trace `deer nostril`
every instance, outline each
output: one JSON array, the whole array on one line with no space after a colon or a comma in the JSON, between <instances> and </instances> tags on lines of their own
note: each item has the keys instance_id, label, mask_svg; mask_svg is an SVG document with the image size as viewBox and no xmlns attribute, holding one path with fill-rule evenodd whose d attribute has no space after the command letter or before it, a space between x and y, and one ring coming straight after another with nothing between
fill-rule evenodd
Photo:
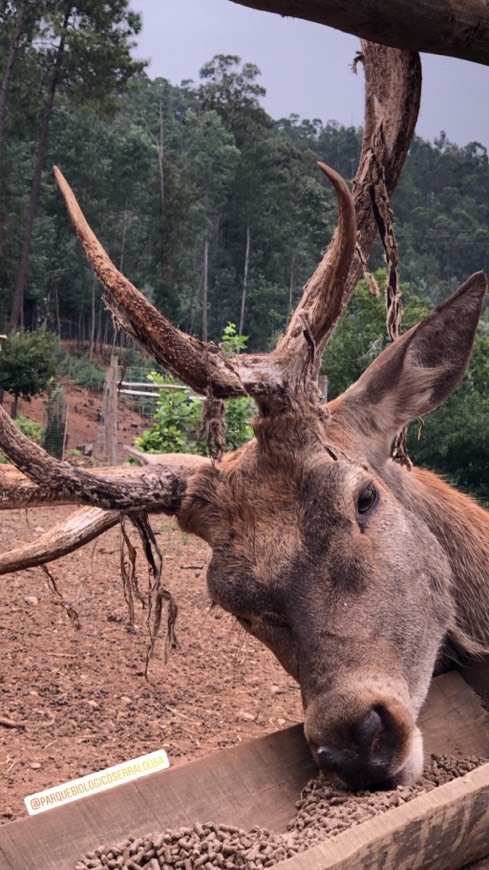
<instances>
[{"instance_id":1,"label":"deer nostril","mask_svg":"<svg viewBox=\"0 0 489 870\"><path fill-rule=\"evenodd\" d=\"M351 788L372 788L386 787L389 779L389 767L395 751L396 739L395 730L389 727L389 714L383 715L383 708L376 707L369 710L361 720L357 721L350 730L350 742L339 747L325 744L319 746L316 750L319 764L335 773Z\"/></svg>"},{"instance_id":2,"label":"deer nostril","mask_svg":"<svg viewBox=\"0 0 489 870\"><path fill-rule=\"evenodd\" d=\"M345 759L345 750L342 750L324 745L318 748L317 751L318 758L320 765L329 768L335 772L342 767Z\"/></svg>"},{"instance_id":3,"label":"deer nostril","mask_svg":"<svg viewBox=\"0 0 489 870\"><path fill-rule=\"evenodd\" d=\"M374 749L380 735L384 729L381 717L377 711L372 708L367 714L361 722L357 723L353 731L353 738L356 746L361 754L370 755Z\"/></svg>"}]
</instances>

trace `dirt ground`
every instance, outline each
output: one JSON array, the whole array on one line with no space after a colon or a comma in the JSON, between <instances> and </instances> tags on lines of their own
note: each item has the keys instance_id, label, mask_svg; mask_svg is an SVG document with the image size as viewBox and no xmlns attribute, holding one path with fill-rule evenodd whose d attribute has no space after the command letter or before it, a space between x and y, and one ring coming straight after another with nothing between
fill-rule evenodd
<instances>
[{"instance_id":1,"label":"dirt ground","mask_svg":"<svg viewBox=\"0 0 489 870\"><path fill-rule=\"evenodd\" d=\"M246 634L229 615L217 609L210 611L204 576L209 552L206 546L176 530L173 520L155 518L154 526L165 557L165 580L178 602L177 637L180 645L165 665L160 657L150 665L149 682L144 677L147 630L144 611L138 613L135 631L127 631L127 613L119 572L119 530L112 530L84 549L53 564L52 571L66 601L75 602L82 628L76 632L62 607L58 606L41 567L4 576L0 623L1 671L0 716L22 726L13 728L0 724L0 818L3 823L26 814L24 796L163 747L174 765L300 721L301 711L298 689L266 650ZM1 516L0 547L4 550L23 540L31 539L67 514L67 508L7 512ZM139 567L144 582L145 571L142 559Z\"/></svg>"},{"instance_id":2,"label":"dirt ground","mask_svg":"<svg viewBox=\"0 0 489 870\"><path fill-rule=\"evenodd\" d=\"M148 682L143 675L148 638L145 611L137 612L135 630L129 630L120 574L120 530L115 528L91 544L49 566L62 596L76 607L82 627L77 632L56 599L41 567L1 577L2 589L0 618L0 820L3 824L26 814L24 796L163 747L173 766L302 720L299 690L267 650L247 635L230 616L218 609L210 610L205 580L206 566L210 551L204 543L179 531L172 520L155 516L153 526L165 557L164 580L178 602L177 636L179 647L164 665L161 654L151 663ZM68 515L71 508L44 508L0 513L0 549L4 551L36 537ZM77 388L68 394L70 445L93 441L99 428L98 411L100 400ZM120 444L130 442L144 427L135 414L125 413L120 432ZM35 420L42 417L42 400L24 406L21 412ZM142 585L146 583L147 571L140 557L139 570ZM7 727L5 719L20 727Z\"/></svg>"}]
</instances>

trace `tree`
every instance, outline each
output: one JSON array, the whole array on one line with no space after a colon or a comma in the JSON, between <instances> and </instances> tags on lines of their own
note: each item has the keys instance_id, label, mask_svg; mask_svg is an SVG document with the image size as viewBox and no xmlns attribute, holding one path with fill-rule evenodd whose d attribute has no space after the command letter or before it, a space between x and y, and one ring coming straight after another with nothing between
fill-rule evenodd
<instances>
[{"instance_id":1,"label":"tree","mask_svg":"<svg viewBox=\"0 0 489 870\"><path fill-rule=\"evenodd\" d=\"M4 236L6 216L11 214L11 205L7 191L10 186L5 180L6 173L4 163L5 140L9 125L8 110L9 98L16 68L22 63L22 68L18 73L16 82L23 81L24 99L19 101L18 94L13 97L23 104L20 116L14 119L15 111L10 113L10 123L15 124L16 130L22 129L24 133L29 129L29 123L25 121L29 116L35 98L30 92L30 72L32 65L27 50L39 33L39 27L44 11L44 2L37 4L31 3L27 0L8 0L0 4L0 70L2 70L0 88L0 261L2 265L8 257L4 244Z\"/></svg>"},{"instance_id":2,"label":"tree","mask_svg":"<svg viewBox=\"0 0 489 870\"><path fill-rule=\"evenodd\" d=\"M57 373L59 364L57 355L58 343L55 337L41 329L35 332L24 332L18 331L12 332L3 343L0 353L0 388L11 393L14 396L11 413L12 418L16 420L19 400L21 398L29 402L31 398L43 392L47 387L49 382Z\"/></svg>"},{"instance_id":3,"label":"tree","mask_svg":"<svg viewBox=\"0 0 489 870\"><path fill-rule=\"evenodd\" d=\"M37 210L51 118L57 91L62 86L71 93L73 99L94 98L107 107L113 100L113 90L123 87L136 72L142 69L143 63L131 59L132 37L141 29L140 17L128 9L128 0L85 0L75 3L70 0L51 0L44 19L43 48L39 53L43 62L46 85L46 94L43 108L30 197L26 215L21 252L8 329L13 330L22 319L22 310L34 222Z\"/></svg>"},{"instance_id":4,"label":"tree","mask_svg":"<svg viewBox=\"0 0 489 870\"><path fill-rule=\"evenodd\" d=\"M241 147L243 139L247 136L247 124L252 118L254 123L269 124L268 116L259 104L259 98L266 95L266 89L255 80L260 74L259 68L251 63L242 63L240 57L235 55L217 55L202 67L199 74L203 83L200 87L199 94L204 109L215 110L221 117L235 139L237 147Z\"/></svg>"},{"instance_id":5,"label":"tree","mask_svg":"<svg viewBox=\"0 0 489 870\"><path fill-rule=\"evenodd\" d=\"M24 21L28 5L28 0L20 0L20 2L12 7L8 3L6 9L2 10L3 14L0 19L13 19L13 26L10 31L10 37L5 67L0 86L0 178L1 176L1 164L5 124L7 100L13 73L20 49L24 26Z\"/></svg>"},{"instance_id":6,"label":"tree","mask_svg":"<svg viewBox=\"0 0 489 870\"><path fill-rule=\"evenodd\" d=\"M202 260L203 283L202 288L202 337L205 342L208 338L208 317L209 295L209 258L210 246L217 236L222 209L224 204L239 155L231 135L225 128L217 112L212 109L198 114L188 111L185 121L188 145L185 153L186 174L195 191L195 201L201 213L201 219L198 235L203 249Z\"/></svg>"}]
</instances>

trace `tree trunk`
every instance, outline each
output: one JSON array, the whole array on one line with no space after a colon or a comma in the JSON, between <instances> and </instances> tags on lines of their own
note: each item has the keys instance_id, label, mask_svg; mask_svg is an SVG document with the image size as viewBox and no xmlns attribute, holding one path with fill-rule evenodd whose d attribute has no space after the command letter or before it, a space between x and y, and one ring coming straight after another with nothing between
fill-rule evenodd
<instances>
[{"instance_id":1,"label":"tree trunk","mask_svg":"<svg viewBox=\"0 0 489 870\"><path fill-rule=\"evenodd\" d=\"M163 220L165 211L165 195L164 172L164 131L163 110L162 101L160 97L159 106L159 116L160 120L159 129L159 137L157 145L158 160L160 180L160 203L162 220Z\"/></svg>"},{"instance_id":2,"label":"tree trunk","mask_svg":"<svg viewBox=\"0 0 489 870\"><path fill-rule=\"evenodd\" d=\"M489 6L485 0L313 0L312 0L231 0L240 5L320 23L382 45L461 58L489 66Z\"/></svg>"},{"instance_id":3,"label":"tree trunk","mask_svg":"<svg viewBox=\"0 0 489 870\"><path fill-rule=\"evenodd\" d=\"M2 157L6 111L7 99L14 68L18 57L21 39L23 31L23 26L28 0L22 0L18 8L15 26L10 43L8 51L5 69L0 88L0 179L2 176ZM3 249L4 221L3 208L0 214L0 256Z\"/></svg>"},{"instance_id":4,"label":"tree trunk","mask_svg":"<svg viewBox=\"0 0 489 870\"><path fill-rule=\"evenodd\" d=\"M12 420L16 420L18 415L19 405L19 396L15 395L14 396L12 400L10 415Z\"/></svg>"},{"instance_id":5,"label":"tree trunk","mask_svg":"<svg viewBox=\"0 0 489 870\"><path fill-rule=\"evenodd\" d=\"M250 228L248 224L246 232L246 244L242 292L240 318L238 332L239 337L243 334L244 326L245 307L246 301L248 282L249 265L250 245L251 240L250 233Z\"/></svg>"},{"instance_id":6,"label":"tree trunk","mask_svg":"<svg viewBox=\"0 0 489 870\"><path fill-rule=\"evenodd\" d=\"M119 268L121 272L123 271L125 250L126 240L127 236L128 216L127 198L126 198L123 215L122 239L121 240L121 250L119 264Z\"/></svg>"},{"instance_id":7,"label":"tree trunk","mask_svg":"<svg viewBox=\"0 0 489 870\"><path fill-rule=\"evenodd\" d=\"M20 42L23 30L23 26L28 0L22 0L18 8L15 27L9 47L5 70L0 87L0 162L3 143L6 109L8 93L14 69L18 56L20 46Z\"/></svg>"},{"instance_id":8,"label":"tree trunk","mask_svg":"<svg viewBox=\"0 0 489 870\"><path fill-rule=\"evenodd\" d=\"M67 26L71 12L71 6L65 17L62 29L62 33L58 47L42 119L38 148L23 238L21 253L8 330L9 334L19 323L23 324L23 306L26 281L29 263L34 221L36 216L40 190L43 167L47 150L47 142L54 101L59 79L65 46Z\"/></svg>"},{"instance_id":9,"label":"tree trunk","mask_svg":"<svg viewBox=\"0 0 489 870\"><path fill-rule=\"evenodd\" d=\"M55 297L55 312L57 328L57 332L58 340L61 341L61 327L59 307L59 295L58 286L59 285L55 284L55 291L54 289Z\"/></svg>"},{"instance_id":10,"label":"tree trunk","mask_svg":"<svg viewBox=\"0 0 489 870\"><path fill-rule=\"evenodd\" d=\"M95 274L93 274L92 277L91 309L90 322L89 354L89 359L93 358L95 347L96 312L96 303L95 298L97 282Z\"/></svg>"},{"instance_id":11,"label":"tree trunk","mask_svg":"<svg viewBox=\"0 0 489 870\"><path fill-rule=\"evenodd\" d=\"M208 264L209 244L208 235L206 232L204 243L203 281L202 304L202 340L207 342L208 336Z\"/></svg>"},{"instance_id":12,"label":"tree trunk","mask_svg":"<svg viewBox=\"0 0 489 870\"><path fill-rule=\"evenodd\" d=\"M295 286L296 274L297 250L294 246L292 254L290 267L289 284L289 293L288 312L290 316L293 311L293 295Z\"/></svg>"},{"instance_id":13,"label":"tree trunk","mask_svg":"<svg viewBox=\"0 0 489 870\"><path fill-rule=\"evenodd\" d=\"M97 315L97 323L95 341L95 346L99 348L99 353L102 354L102 305L99 305Z\"/></svg>"}]
</instances>

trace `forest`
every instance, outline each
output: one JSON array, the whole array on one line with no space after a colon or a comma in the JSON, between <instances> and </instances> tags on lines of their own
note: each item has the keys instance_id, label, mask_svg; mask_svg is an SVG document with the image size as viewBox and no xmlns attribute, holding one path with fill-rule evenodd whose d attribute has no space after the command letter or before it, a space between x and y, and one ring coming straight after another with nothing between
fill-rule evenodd
<instances>
[{"instance_id":1,"label":"forest","mask_svg":"<svg viewBox=\"0 0 489 870\"><path fill-rule=\"evenodd\" d=\"M217 55L201 68L199 80L176 84L146 75L144 61L134 60L134 42L142 23L126 0L71 2L56 0L0 0L0 332L48 330L60 340L86 341L89 355L113 339L113 319L104 309L101 290L77 242L53 178L52 166L57 163L72 185L91 224L118 267L179 327L204 339L219 341L231 321L251 351L269 348L283 328L336 225L334 197L316 164L321 159L351 180L358 161L362 130L322 119L271 118L260 104L265 92L258 67L233 55ZM489 269L489 166L487 148L479 142L453 145L442 131L433 143L415 137L393 204L408 327L477 269ZM487 319L481 325L470 376L445 406L428 418L423 440L411 435L412 458L440 469L462 486L489 499L489 327ZM344 389L385 343L384 302L362 285L335 335L324 360L331 396ZM382 284L383 251L379 243L368 266Z\"/></svg>"}]
</instances>

